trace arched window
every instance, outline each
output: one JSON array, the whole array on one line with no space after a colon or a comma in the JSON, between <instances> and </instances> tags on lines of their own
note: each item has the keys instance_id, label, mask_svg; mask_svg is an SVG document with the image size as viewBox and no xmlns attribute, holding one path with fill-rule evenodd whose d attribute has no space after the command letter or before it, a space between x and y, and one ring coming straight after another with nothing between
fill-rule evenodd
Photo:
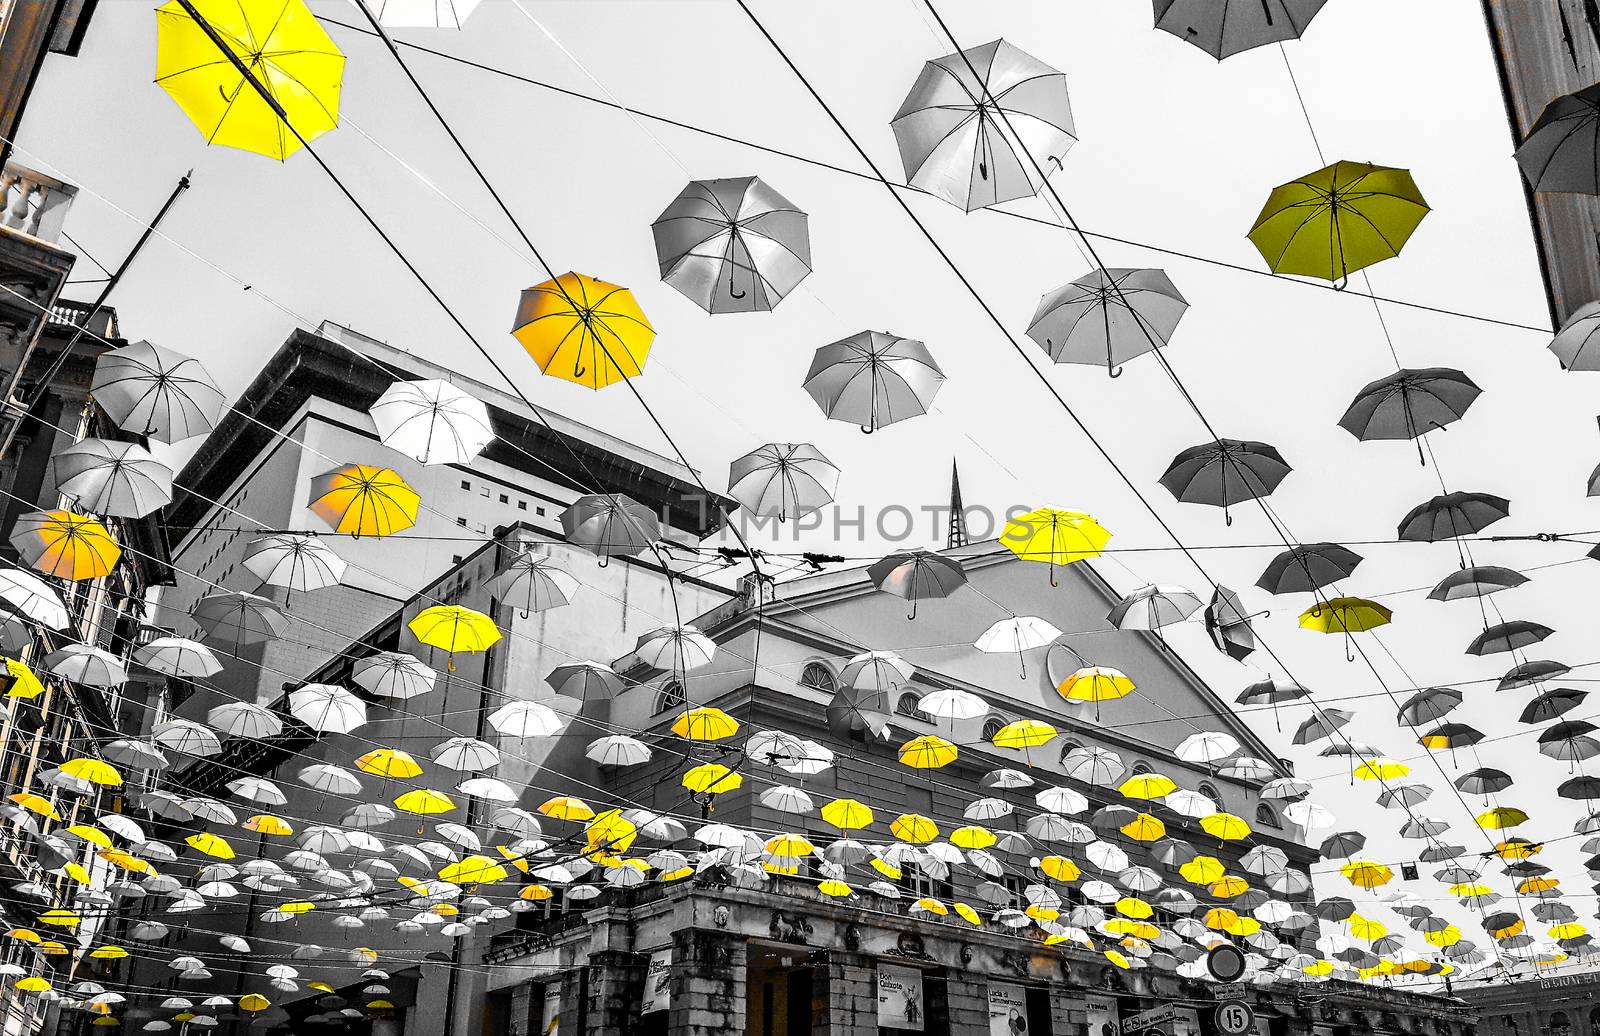
<instances>
[{"instance_id":1,"label":"arched window","mask_svg":"<svg viewBox=\"0 0 1600 1036\"><path fill-rule=\"evenodd\" d=\"M819 662L810 662L804 668L799 682L801 686L818 690L830 694L834 693L837 688L835 679L830 669L825 665Z\"/></svg>"},{"instance_id":2,"label":"arched window","mask_svg":"<svg viewBox=\"0 0 1600 1036\"><path fill-rule=\"evenodd\" d=\"M1272 807L1263 803L1256 807L1255 818L1257 825L1273 828L1282 828L1278 817Z\"/></svg>"},{"instance_id":3,"label":"arched window","mask_svg":"<svg viewBox=\"0 0 1600 1036\"><path fill-rule=\"evenodd\" d=\"M1572 1029L1570 1019L1566 1012L1557 1010L1551 1013L1545 1031L1551 1036L1571 1036Z\"/></svg>"},{"instance_id":4,"label":"arched window","mask_svg":"<svg viewBox=\"0 0 1600 1036\"><path fill-rule=\"evenodd\" d=\"M922 711L920 707L920 695L909 691L901 694L897 702L895 711L899 715L932 724L934 720L932 716Z\"/></svg>"},{"instance_id":5,"label":"arched window","mask_svg":"<svg viewBox=\"0 0 1600 1036\"><path fill-rule=\"evenodd\" d=\"M1214 785L1207 782L1201 782L1197 787L1198 793L1210 799L1220 806L1222 802L1220 794Z\"/></svg>"},{"instance_id":6,"label":"arched window","mask_svg":"<svg viewBox=\"0 0 1600 1036\"><path fill-rule=\"evenodd\" d=\"M686 703L686 697L682 684L676 680L672 680L662 686L656 695L652 715L659 715L675 709L683 707Z\"/></svg>"},{"instance_id":7,"label":"arched window","mask_svg":"<svg viewBox=\"0 0 1600 1036\"><path fill-rule=\"evenodd\" d=\"M1141 760L1136 760L1129 769L1132 774L1142 774L1151 772L1151 766L1147 763Z\"/></svg>"},{"instance_id":8,"label":"arched window","mask_svg":"<svg viewBox=\"0 0 1600 1036\"><path fill-rule=\"evenodd\" d=\"M991 741L1005 725L1004 721L1000 718L995 716L990 716L983 722L981 736L983 741L987 742Z\"/></svg>"},{"instance_id":9,"label":"arched window","mask_svg":"<svg viewBox=\"0 0 1600 1036\"><path fill-rule=\"evenodd\" d=\"M1083 747L1080 743L1070 740L1064 740L1061 744L1060 755L1060 759L1063 760L1074 751L1081 749Z\"/></svg>"}]
</instances>

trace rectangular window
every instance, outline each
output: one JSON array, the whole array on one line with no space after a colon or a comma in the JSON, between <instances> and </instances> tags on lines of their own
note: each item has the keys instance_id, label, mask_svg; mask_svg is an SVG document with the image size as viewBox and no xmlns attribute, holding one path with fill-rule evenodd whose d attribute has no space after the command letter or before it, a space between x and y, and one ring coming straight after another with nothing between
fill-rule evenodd
<instances>
[{"instance_id":1,"label":"rectangular window","mask_svg":"<svg viewBox=\"0 0 1600 1036\"><path fill-rule=\"evenodd\" d=\"M518 500L517 505L518 509L523 511L527 511L527 502L522 500Z\"/></svg>"},{"instance_id":2,"label":"rectangular window","mask_svg":"<svg viewBox=\"0 0 1600 1036\"><path fill-rule=\"evenodd\" d=\"M544 507L541 506L536 508L536 516L544 516L546 512Z\"/></svg>"},{"instance_id":3,"label":"rectangular window","mask_svg":"<svg viewBox=\"0 0 1600 1036\"><path fill-rule=\"evenodd\" d=\"M456 524L461 527L466 527L467 523L467 519L464 517L456 517Z\"/></svg>"},{"instance_id":4,"label":"rectangular window","mask_svg":"<svg viewBox=\"0 0 1600 1036\"><path fill-rule=\"evenodd\" d=\"M501 504L509 503L509 498L507 494L502 493L498 495L498 499Z\"/></svg>"},{"instance_id":5,"label":"rectangular window","mask_svg":"<svg viewBox=\"0 0 1600 1036\"><path fill-rule=\"evenodd\" d=\"M460 484L462 490L471 490L471 484L469 480L462 480Z\"/></svg>"}]
</instances>

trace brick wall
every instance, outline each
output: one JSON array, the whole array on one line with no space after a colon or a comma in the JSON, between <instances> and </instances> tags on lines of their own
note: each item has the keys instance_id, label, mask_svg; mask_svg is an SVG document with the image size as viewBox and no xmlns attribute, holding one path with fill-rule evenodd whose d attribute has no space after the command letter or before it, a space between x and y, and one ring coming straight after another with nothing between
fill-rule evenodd
<instances>
[{"instance_id":1,"label":"brick wall","mask_svg":"<svg viewBox=\"0 0 1600 1036\"><path fill-rule=\"evenodd\" d=\"M746 995L747 955L743 938L718 932L691 929L674 934L669 1026L673 1036L731 1036L745 1031L747 1006Z\"/></svg>"}]
</instances>

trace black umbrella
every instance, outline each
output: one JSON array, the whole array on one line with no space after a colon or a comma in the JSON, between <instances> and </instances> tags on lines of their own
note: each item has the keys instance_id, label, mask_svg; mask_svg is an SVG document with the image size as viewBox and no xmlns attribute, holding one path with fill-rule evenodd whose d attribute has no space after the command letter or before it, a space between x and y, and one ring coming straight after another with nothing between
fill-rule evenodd
<instances>
[{"instance_id":1,"label":"black umbrella","mask_svg":"<svg viewBox=\"0 0 1600 1036\"><path fill-rule=\"evenodd\" d=\"M1364 558L1337 543L1316 543L1292 546L1274 557L1256 582L1257 586L1274 594L1314 591L1349 576Z\"/></svg>"},{"instance_id":2,"label":"black umbrella","mask_svg":"<svg viewBox=\"0 0 1600 1036\"><path fill-rule=\"evenodd\" d=\"M841 687L826 709L826 719L830 732L836 737L851 743L887 742L890 738L887 691L879 689Z\"/></svg>"},{"instance_id":3,"label":"black umbrella","mask_svg":"<svg viewBox=\"0 0 1600 1036\"><path fill-rule=\"evenodd\" d=\"M1525 620L1510 620L1487 628L1470 642L1467 653L1479 656L1516 650L1538 643L1553 634L1554 630L1539 623Z\"/></svg>"},{"instance_id":4,"label":"black umbrella","mask_svg":"<svg viewBox=\"0 0 1600 1036\"><path fill-rule=\"evenodd\" d=\"M1541 723L1556 719L1575 708L1587 697L1588 692L1571 688L1555 688L1536 697L1525 707L1519 718L1522 723L1529 724Z\"/></svg>"},{"instance_id":5,"label":"black umbrella","mask_svg":"<svg viewBox=\"0 0 1600 1036\"><path fill-rule=\"evenodd\" d=\"M1362 441L1377 440L1414 439L1436 428L1441 428L1461 418L1481 391L1462 371L1442 368L1403 369L1370 383L1360 391L1338 423Z\"/></svg>"},{"instance_id":6,"label":"black umbrella","mask_svg":"<svg viewBox=\"0 0 1600 1036\"><path fill-rule=\"evenodd\" d=\"M1558 786L1557 793L1560 797L1578 800L1589 800L1600 799L1600 777L1585 775L1580 775L1568 779Z\"/></svg>"},{"instance_id":7,"label":"black umbrella","mask_svg":"<svg viewBox=\"0 0 1600 1036\"><path fill-rule=\"evenodd\" d=\"M1549 101L1514 155L1531 188L1538 192L1600 194L1600 83Z\"/></svg>"},{"instance_id":8,"label":"black umbrella","mask_svg":"<svg viewBox=\"0 0 1600 1036\"><path fill-rule=\"evenodd\" d=\"M1499 566L1474 566L1456 570L1439 582L1429 594L1429 599L1443 601L1485 596L1521 585L1528 581L1528 577L1512 569Z\"/></svg>"},{"instance_id":9,"label":"black umbrella","mask_svg":"<svg viewBox=\"0 0 1600 1036\"><path fill-rule=\"evenodd\" d=\"M1356 906L1350 899L1342 897L1329 897L1318 902L1314 908L1314 913L1320 918L1333 922L1343 922L1356 913Z\"/></svg>"},{"instance_id":10,"label":"black umbrella","mask_svg":"<svg viewBox=\"0 0 1600 1036\"><path fill-rule=\"evenodd\" d=\"M1432 542L1473 534L1504 518L1509 514L1510 502L1504 498L1484 493L1455 492L1435 497L1411 510L1399 524L1398 535L1401 540Z\"/></svg>"},{"instance_id":11,"label":"black umbrella","mask_svg":"<svg viewBox=\"0 0 1600 1036\"><path fill-rule=\"evenodd\" d=\"M1438 722L1461 703L1463 695L1453 688L1426 688L1414 694L1400 706L1397 717L1398 721L1408 726L1415 727L1431 722Z\"/></svg>"},{"instance_id":12,"label":"black umbrella","mask_svg":"<svg viewBox=\"0 0 1600 1036\"><path fill-rule=\"evenodd\" d=\"M1324 858L1349 857L1359 852L1365 847L1368 838L1360 832L1347 831L1334 833L1322 842L1319 851Z\"/></svg>"},{"instance_id":13,"label":"black umbrella","mask_svg":"<svg viewBox=\"0 0 1600 1036\"><path fill-rule=\"evenodd\" d=\"M1224 508L1226 522L1231 525L1230 505L1270 495L1292 469L1274 447L1264 443L1227 439L1217 439L1185 450L1178 454L1159 481L1180 502L1207 504Z\"/></svg>"},{"instance_id":14,"label":"black umbrella","mask_svg":"<svg viewBox=\"0 0 1600 1036\"><path fill-rule=\"evenodd\" d=\"M1295 700L1309 696L1310 692L1298 683L1288 679L1269 678L1249 685L1237 696L1236 701L1242 704L1273 704Z\"/></svg>"},{"instance_id":15,"label":"black umbrella","mask_svg":"<svg viewBox=\"0 0 1600 1036\"><path fill-rule=\"evenodd\" d=\"M1506 672L1497 685L1497 691L1504 691L1526 686L1561 676L1569 672L1571 667L1557 661L1549 660L1533 660L1516 665Z\"/></svg>"},{"instance_id":16,"label":"black umbrella","mask_svg":"<svg viewBox=\"0 0 1600 1036\"><path fill-rule=\"evenodd\" d=\"M1505 789L1514 783L1510 775L1500 770L1491 768L1480 768L1461 775L1454 782L1459 790L1468 794L1481 795L1489 795Z\"/></svg>"},{"instance_id":17,"label":"black umbrella","mask_svg":"<svg viewBox=\"0 0 1600 1036\"><path fill-rule=\"evenodd\" d=\"M1219 584L1215 587L1213 596L1203 615L1206 630L1217 649L1238 661L1242 661L1255 651L1256 644L1250 620L1255 616L1246 612L1238 595L1226 587Z\"/></svg>"}]
</instances>

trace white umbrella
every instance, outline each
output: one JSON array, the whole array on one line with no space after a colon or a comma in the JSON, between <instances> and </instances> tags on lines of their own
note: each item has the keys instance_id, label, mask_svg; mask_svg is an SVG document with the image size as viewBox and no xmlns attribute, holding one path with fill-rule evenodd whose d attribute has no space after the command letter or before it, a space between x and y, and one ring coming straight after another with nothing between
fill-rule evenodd
<instances>
[{"instance_id":1,"label":"white umbrella","mask_svg":"<svg viewBox=\"0 0 1600 1036\"><path fill-rule=\"evenodd\" d=\"M1124 597L1108 614L1107 619L1120 630L1154 630L1183 621L1204 606L1195 594L1180 586L1150 584L1136 590Z\"/></svg>"},{"instance_id":2,"label":"white umbrella","mask_svg":"<svg viewBox=\"0 0 1600 1036\"><path fill-rule=\"evenodd\" d=\"M1179 788L1162 798L1162 804L1177 814L1195 819L1216 814L1218 805L1211 798L1195 791Z\"/></svg>"},{"instance_id":3,"label":"white umbrella","mask_svg":"<svg viewBox=\"0 0 1600 1036\"><path fill-rule=\"evenodd\" d=\"M467 778L458 784L456 790L464 794L489 801L509 803L514 803L519 797L517 790L507 783L499 779L485 776Z\"/></svg>"},{"instance_id":4,"label":"white umbrella","mask_svg":"<svg viewBox=\"0 0 1600 1036\"><path fill-rule=\"evenodd\" d=\"M282 732L282 721L277 715L262 706L244 702L230 702L210 710L207 716L206 724L231 736L254 740L276 736Z\"/></svg>"},{"instance_id":5,"label":"white umbrella","mask_svg":"<svg viewBox=\"0 0 1600 1036\"><path fill-rule=\"evenodd\" d=\"M636 738L625 735L606 735L591 741L586 750L586 756L601 766L612 766L616 767L638 765L649 761L652 755L650 748L643 742Z\"/></svg>"},{"instance_id":6,"label":"white umbrella","mask_svg":"<svg viewBox=\"0 0 1600 1036\"><path fill-rule=\"evenodd\" d=\"M563 717L547 705L532 701L510 701L488 716L487 721L496 731L511 737L521 738L551 736L559 732L565 724Z\"/></svg>"},{"instance_id":7,"label":"white umbrella","mask_svg":"<svg viewBox=\"0 0 1600 1036\"><path fill-rule=\"evenodd\" d=\"M148 669L168 675L190 679L207 677L220 672L223 667L209 648L193 640L177 637L160 637L134 651L135 660Z\"/></svg>"},{"instance_id":8,"label":"white umbrella","mask_svg":"<svg viewBox=\"0 0 1600 1036\"><path fill-rule=\"evenodd\" d=\"M134 443L90 438L66 447L52 457L58 492L74 499L76 509L102 515L133 518L142 517L171 502L173 471L144 448Z\"/></svg>"},{"instance_id":9,"label":"white umbrella","mask_svg":"<svg viewBox=\"0 0 1600 1036\"><path fill-rule=\"evenodd\" d=\"M447 768L459 771L479 771L491 769L500 762L500 752L484 741L463 737L455 737L442 742L433 749L431 756L434 762Z\"/></svg>"},{"instance_id":10,"label":"white umbrella","mask_svg":"<svg viewBox=\"0 0 1600 1036\"><path fill-rule=\"evenodd\" d=\"M118 739L107 744L103 751L104 757L112 763L129 767L154 771L166 768L171 764L163 753L153 745L146 742L127 739Z\"/></svg>"},{"instance_id":11,"label":"white umbrella","mask_svg":"<svg viewBox=\"0 0 1600 1036\"><path fill-rule=\"evenodd\" d=\"M226 786L233 794L250 801L272 806L279 806L287 803L287 796L272 782L260 777L246 776L228 782Z\"/></svg>"},{"instance_id":12,"label":"white umbrella","mask_svg":"<svg viewBox=\"0 0 1600 1036\"><path fill-rule=\"evenodd\" d=\"M1201 731L1187 737L1177 746L1176 753L1179 758L1186 761L1208 763L1223 759L1238 752L1241 746L1237 739L1225 733L1212 731Z\"/></svg>"},{"instance_id":13,"label":"white umbrella","mask_svg":"<svg viewBox=\"0 0 1600 1036\"><path fill-rule=\"evenodd\" d=\"M504 807L495 811L489 818L489 823L502 830L525 837L536 837L542 834L542 828L538 818L527 810L514 807Z\"/></svg>"},{"instance_id":14,"label":"white umbrella","mask_svg":"<svg viewBox=\"0 0 1600 1036\"><path fill-rule=\"evenodd\" d=\"M0 598L9 608L25 618L58 631L66 629L71 621L65 605L57 591L37 576L17 568L0 568Z\"/></svg>"},{"instance_id":15,"label":"white umbrella","mask_svg":"<svg viewBox=\"0 0 1600 1036\"><path fill-rule=\"evenodd\" d=\"M717 649L712 641L690 625L660 627L639 637L634 653L647 665L655 669L681 672L698 668L710 663Z\"/></svg>"},{"instance_id":16,"label":"white umbrella","mask_svg":"<svg viewBox=\"0 0 1600 1036\"><path fill-rule=\"evenodd\" d=\"M759 800L763 805L781 812L799 815L810 814L815 808L812 797L800 788L784 785L774 785L761 793Z\"/></svg>"},{"instance_id":17,"label":"white umbrella","mask_svg":"<svg viewBox=\"0 0 1600 1036\"><path fill-rule=\"evenodd\" d=\"M432 690L437 680L437 672L413 656L399 652L381 652L357 661L353 666L352 681L373 695L406 700Z\"/></svg>"},{"instance_id":18,"label":"white umbrella","mask_svg":"<svg viewBox=\"0 0 1600 1036\"><path fill-rule=\"evenodd\" d=\"M842 667L838 675L839 686L857 690L878 691L889 691L912 679L914 668L896 653L888 651L873 651L854 656Z\"/></svg>"},{"instance_id":19,"label":"white umbrella","mask_svg":"<svg viewBox=\"0 0 1600 1036\"><path fill-rule=\"evenodd\" d=\"M274 533L253 539L246 545L243 565L265 584L305 592L338 585L346 571L346 562L317 537L291 533Z\"/></svg>"},{"instance_id":20,"label":"white umbrella","mask_svg":"<svg viewBox=\"0 0 1600 1036\"><path fill-rule=\"evenodd\" d=\"M1035 616L1015 616L994 622L975 642L975 646L981 651L988 653L1018 653L1022 676L1026 677L1026 667L1023 652L1048 645L1061 636L1061 631L1043 618Z\"/></svg>"},{"instance_id":21,"label":"white umbrella","mask_svg":"<svg viewBox=\"0 0 1600 1036\"><path fill-rule=\"evenodd\" d=\"M311 684L296 690L289 695L289 712L298 720L316 731L328 733L348 733L366 723L367 717L365 704L347 689L329 684Z\"/></svg>"},{"instance_id":22,"label":"white umbrella","mask_svg":"<svg viewBox=\"0 0 1600 1036\"><path fill-rule=\"evenodd\" d=\"M522 553L512 560L508 567L496 574L489 584L491 594L508 605L519 608L524 616L567 605L580 587L578 580L555 563L554 559L546 555L534 553Z\"/></svg>"},{"instance_id":23,"label":"white umbrella","mask_svg":"<svg viewBox=\"0 0 1600 1036\"><path fill-rule=\"evenodd\" d=\"M729 473L729 493L753 514L788 520L814 513L833 501L840 475L840 470L815 447L809 444L771 443L733 461Z\"/></svg>"},{"instance_id":24,"label":"white umbrella","mask_svg":"<svg viewBox=\"0 0 1600 1036\"><path fill-rule=\"evenodd\" d=\"M362 789L362 785L358 777L348 769L332 764L311 764L300 769L297 776L301 783L315 790L328 794L343 796L357 795Z\"/></svg>"},{"instance_id":25,"label":"white umbrella","mask_svg":"<svg viewBox=\"0 0 1600 1036\"><path fill-rule=\"evenodd\" d=\"M1089 784L1108 787L1115 785L1127 770L1118 753L1095 746L1075 748L1061 761L1067 776Z\"/></svg>"},{"instance_id":26,"label":"white umbrella","mask_svg":"<svg viewBox=\"0 0 1600 1036\"><path fill-rule=\"evenodd\" d=\"M442 380L393 382L368 410L384 445L426 464L466 464L476 457L494 437L487 408L480 400Z\"/></svg>"},{"instance_id":27,"label":"white umbrella","mask_svg":"<svg viewBox=\"0 0 1600 1036\"><path fill-rule=\"evenodd\" d=\"M52 674L83 685L103 689L119 686L127 681L127 673L121 661L109 652L84 644L69 644L47 655L45 660L47 667Z\"/></svg>"},{"instance_id":28,"label":"white umbrella","mask_svg":"<svg viewBox=\"0 0 1600 1036\"><path fill-rule=\"evenodd\" d=\"M958 688L936 689L921 697L918 707L930 716L952 719L970 719L985 715L990 711L987 703L976 695Z\"/></svg>"},{"instance_id":29,"label":"white umbrella","mask_svg":"<svg viewBox=\"0 0 1600 1036\"><path fill-rule=\"evenodd\" d=\"M181 719L171 719L157 725L152 732L152 740L161 747L186 754L201 757L212 756L221 751L221 741L214 731L193 721Z\"/></svg>"},{"instance_id":30,"label":"white umbrella","mask_svg":"<svg viewBox=\"0 0 1600 1036\"><path fill-rule=\"evenodd\" d=\"M1035 796L1035 801L1041 808L1064 815L1074 815L1085 811L1090 806L1087 798L1075 790L1062 787L1051 787L1039 791Z\"/></svg>"},{"instance_id":31,"label":"white umbrella","mask_svg":"<svg viewBox=\"0 0 1600 1036\"><path fill-rule=\"evenodd\" d=\"M96 404L122 429L170 443L176 442L212 431L226 400L200 361L144 340L100 354L90 388Z\"/></svg>"}]
</instances>

